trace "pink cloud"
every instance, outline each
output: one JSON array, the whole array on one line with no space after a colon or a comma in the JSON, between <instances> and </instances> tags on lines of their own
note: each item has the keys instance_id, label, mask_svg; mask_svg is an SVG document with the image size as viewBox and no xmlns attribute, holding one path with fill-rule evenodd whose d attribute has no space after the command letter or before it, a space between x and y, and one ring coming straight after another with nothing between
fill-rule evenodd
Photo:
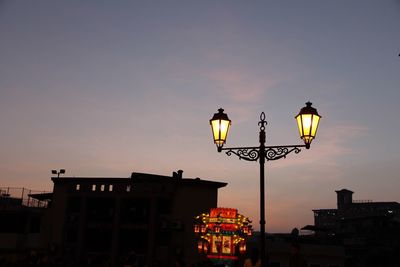
<instances>
[{"instance_id":1,"label":"pink cloud","mask_svg":"<svg viewBox=\"0 0 400 267\"><path fill-rule=\"evenodd\" d=\"M231 102L237 103L241 103L245 104L250 103L255 103L262 99L269 89L274 86L278 82L274 79L268 79L260 78L243 70L231 68L226 68L213 71L208 74L208 78L215 82L219 86L220 94L229 98Z\"/></svg>"}]
</instances>

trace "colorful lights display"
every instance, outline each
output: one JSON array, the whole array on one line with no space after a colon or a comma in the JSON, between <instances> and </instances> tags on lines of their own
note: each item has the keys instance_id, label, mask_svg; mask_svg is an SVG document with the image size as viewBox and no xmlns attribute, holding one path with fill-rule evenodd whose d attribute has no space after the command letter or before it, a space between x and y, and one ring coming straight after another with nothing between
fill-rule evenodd
<instances>
[{"instance_id":1,"label":"colorful lights display","mask_svg":"<svg viewBox=\"0 0 400 267\"><path fill-rule=\"evenodd\" d=\"M212 208L209 213L203 213L195 218L196 221L194 225L194 232L198 237L198 249L199 253L204 253L209 259L215 259L236 260L240 254L244 254L246 250L246 238L252 234L252 228L251 221L246 217L238 213L237 209L229 208Z\"/></svg>"}]
</instances>

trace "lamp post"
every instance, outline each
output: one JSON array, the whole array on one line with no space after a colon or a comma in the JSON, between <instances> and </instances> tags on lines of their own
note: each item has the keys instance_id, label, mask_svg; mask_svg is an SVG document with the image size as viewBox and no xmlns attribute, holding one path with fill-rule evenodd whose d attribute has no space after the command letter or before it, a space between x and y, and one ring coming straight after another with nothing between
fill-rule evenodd
<instances>
[{"instance_id":1,"label":"lamp post","mask_svg":"<svg viewBox=\"0 0 400 267\"><path fill-rule=\"evenodd\" d=\"M260 173L260 254L261 266L265 267L266 261L265 228L265 161L271 161L285 158L289 153L293 152L297 154L301 151L300 147L310 148L310 145L316 134L321 116L318 114L316 109L312 107L312 103L307 102L305 107L302 108L296 118L299 131L300 137L304 142L304 145L291 145L265 146L266 139L265 128L267 122L265 119L265 113L262 111L258 125L260 126L259 139L259 146L255 147L240 147L224 148L231 123L231 121L221 107L214 115L210 121L214 142L216 144L218 152L225 151L228 156L234 154L241 159L249 161L259 161Z\"/></svg>"},{"instance_id":2,"label":"lamp post","mask_svg":"<svg viewBox=\"0 0 400 267\"><path fill-rule=\"evenodd\" d=\"M60 169L59 171L55 170L50 171L53 173L51 174L57 174L57 178L61 177L60 176L60 174L65 174L65 169Z\"/></svg>"}]
</instances>

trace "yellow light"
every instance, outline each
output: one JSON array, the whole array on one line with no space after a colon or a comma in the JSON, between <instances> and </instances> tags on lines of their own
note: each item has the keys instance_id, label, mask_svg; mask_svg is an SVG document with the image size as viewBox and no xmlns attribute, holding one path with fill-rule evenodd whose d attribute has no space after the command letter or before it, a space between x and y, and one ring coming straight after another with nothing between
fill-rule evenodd
<instances>
[{"instance_id":1,"label":"yellow light","mask_svg":"<svg viewBox=\"0 0 400 267\"><path fill-rule=\"evenodd\" d=\"M223 113L224 109L220 108L218 113L215 113L213 117L210 121L211 128L212 130L214 143L215 143L219 152L221 151L223 146L226 142L227 137L231 123L231 121L228 117L227 114Z\"/></svg>"},{"instance_id":2,"label":"yellow light","mask_svg":"<svg viewBox=\"0 0 400 267\"><path fill-rule=\"evenodd\" d=\"M249 229L247 228L249 227L243 227L243 233L246 234L247 234Z\"/></svg>"},{"instance_id":3,"label":"yellow light","mask_svg":"<svg viewBox=\"0 0 400 267\"><path fill-rule=\"evenodd\" d=\"M246 244L245 243L241 243L239 247L239 251L241 254L245 253L246 249Z\"/></svg>"},{"instance_id":4,"label":"yellow light","mask_svg":"<svg viewBox=\"0 0 400 267\"><path fill-rule=\"evenodd\" d=\"M309 148L312 141L315 138L318 127L319 121L321 117L315 108L311 107L312 103L311 102L307 102L305 107L302 108L299 113L296 117L300 138L303 139L307 149Z\"/></svg>"},{"instance_id":5,"label":"yellow light","mask_svg":"<svg viewBox=\"0 0 400 267\"><path fill-rule=\"evenodd\" d=\"M201 241L198 241L198 249L200 253L203 251L203 241L199 240Z\"/></svg>"}]
</instances>

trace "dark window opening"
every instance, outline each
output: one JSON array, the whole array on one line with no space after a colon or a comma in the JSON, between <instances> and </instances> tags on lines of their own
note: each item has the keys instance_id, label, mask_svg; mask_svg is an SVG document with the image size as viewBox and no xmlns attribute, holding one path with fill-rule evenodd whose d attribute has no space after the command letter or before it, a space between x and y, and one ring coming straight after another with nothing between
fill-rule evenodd
<instances>
[{"instance_id":1,"label":"dark window opening","mask_svg":"<svg viewBox=\"0 0 400 267\"><path fill-rule=\"evenodd\" d=\"M121 229L119 237L119 243L120 251L125 252L136 251L134 252L141 254L145 254L147 251L148 243L148 231L145 229Z\"/></svg>"},{"instance_id":2,"label":"dark window opening","mask_svg":"<svg viewBox=\"0 0 400 267\"><path fill-rule=\"evenodd\" d=\"M172 207L172 201L169 199L163 198L159 198L157 201L157 213L160 214L167 214L171 213Z\"/></svg>"},{"instance_id":3,"label":"dark window opening","mask_svg":"<svg viewBox=\"0 0 400 267\"><path fill-rule=\"evenodd\" d=\"M148 223L149 219L149 200L138 198L134 199L126 199L121 202L121 221L125 223Z\"/></svg>"},{"instance_id":4,"label":"dark window opening","mask_svg":"<svg viewBox=\"0 0 400 267\"><path fill-rule=\"evenodd\" d=\"M41 218L39 217L31 217L30 223L30 227L29 232L32 233L38 233L40 232L41 222Z\"/></svg>"},{"instance_id":5,"label":"dark window opening","mask_svg":"<svg viewBox=\"0 0 400 267\"><path fill-rule=\"evenodd\" d=\"M67 206L67 212L72 213L78 213L80 212L81 204L81 198L79 197L71 197L68 199Z\"/></svg>"},{"instance_id":6,"label":"dark window opening","mask_svg":"<svg viewBox=\"0 0 400 267\"><path fill-rule=\"evenodd\" d=\"M85 243L85 248L86 248L88 252L99 252L108 251L111 249L112 233L111 229L105 228L87 228L86 230Z\"/></svg>"},{"instance_id":7,"label":"dark window opening","mask_svg":"<svg viewBox=\"0 0 400 267\"><path fill-rule=\"evenodd\" d=\"M87 204L87 218L89 222L106 222L110 223L113 221L114 215L115 204L115 200L111 198L89 198Z\"/></svg>"}]
</instances>

